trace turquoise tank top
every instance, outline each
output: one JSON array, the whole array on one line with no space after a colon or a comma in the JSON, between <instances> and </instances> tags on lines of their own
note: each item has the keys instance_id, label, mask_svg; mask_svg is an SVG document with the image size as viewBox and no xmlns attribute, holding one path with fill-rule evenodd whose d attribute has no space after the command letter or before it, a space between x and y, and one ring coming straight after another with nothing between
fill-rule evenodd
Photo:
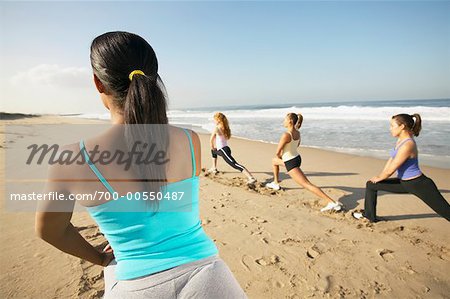
<instances>
[{"instance_id":1,"label":"turquoise tank top","mask_svg":"<svg viewBox=\"0 0 450 299\"><path fill-rule=\"evenodd\" d=\"M183 129L189 140L193 169L193 174L190 178L165 185L162 190L164 192L185 192L187 198L178 206L168 206L168 201L160 200L158 211L146 211L148 204L145 200L130 200L124 196L106 202L97 206L87 207L88 212L96 222L113 249L117 264L115 273L117 280L129 280L155 273L217 254L218 251L213 241L207 236L202 227L199 216L199 176L195 176L196 166L192 140L189 132ZM82 139L80 140L80 149L88 165L100 181L111 194L116 194L113 188L91 161ZM122 211L124 206L131 209L127 211Z\"/></svg>"}]
</instances>

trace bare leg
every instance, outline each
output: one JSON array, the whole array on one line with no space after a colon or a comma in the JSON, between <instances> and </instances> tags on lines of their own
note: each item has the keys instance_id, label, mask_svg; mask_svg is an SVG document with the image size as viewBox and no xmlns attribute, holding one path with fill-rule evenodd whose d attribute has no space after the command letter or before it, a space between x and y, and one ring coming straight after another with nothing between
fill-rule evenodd
<instances>
[{"instance_id":1,"label":"bare leg","mask_svg":"<svg viewBox=\"0 0 450 299\"><path fill-rule=\"evenodd\" d=\"M293 168L295 169L291 169L288 173L295 181L309 191L313 193L319 197L329 202L330 202L334 203L335 201L327 195L318 187L311 183L304 174L300 168Z\"/></svg>"},{"instance_id":2,"label":"bare leg","mask_svg":"<svg viewBox=\"0 0 450 299\"><path fill-rule=\"evenodd\" d=\"M253 178L254 178L252 174L245 168L244 169L242 172L245 176L246 175L249 180Z\"/></svg>"},{"instance_id":3,"label":"bare leg","mask_svg":"<svg viewBox=\"0 0 450 299\"><path fill-rule=\"evenodd\" d=\"M213 167L211 168L216 169L217 169L217 158L212 158L212 163Z\"/></svg>"},{"instance_id":4,"label":"bare leg","mask_svg":"<svg viewBox=\"0 0 450 299\"><path fill-rule=\"evenodd\" d=\"M279 184L279 172L280 166L284 166L284 162L279 158L278 157L274 157L272 160L273 174L274 178L274 182L278 184Z\"/></svg>"}]
</instances>

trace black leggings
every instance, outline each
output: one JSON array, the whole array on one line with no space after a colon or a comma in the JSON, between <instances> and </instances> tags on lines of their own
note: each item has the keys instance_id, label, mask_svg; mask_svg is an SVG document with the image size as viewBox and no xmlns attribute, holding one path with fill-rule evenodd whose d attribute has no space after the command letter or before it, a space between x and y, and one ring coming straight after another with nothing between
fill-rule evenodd
<instances>
[{"instance_id":1,"label":"black leggings","mask_svg":"<svg viewBox=\"0 0 450 299\"><path fill-rule=\"evenodd\" d=\"M377 191L386 191L394 193L413 194L420 198L425 203L438 214L450 221L450 205L441 194L432 180L424 175L411 180L401 180L397 178L386 179L377 183L367 182L366 187L364 210L364 216L372 222L377 221L376 216Z\"/></svg>"},{"instance_id":2,"label":"black leggings","mask_svg":"<svg viewBox=\"0 0 450 299\"><path fill-rule=\"evenodd\" d=\"M245 169L244 166L243 166L236 162L236 160L232 157L231 153L231 149L227 146L224 147L218 150L211 150L212 156L213 158L217 158L217 155L221 156L230 166L237 170L241 172Z\"/></svg>"}]
</instances>

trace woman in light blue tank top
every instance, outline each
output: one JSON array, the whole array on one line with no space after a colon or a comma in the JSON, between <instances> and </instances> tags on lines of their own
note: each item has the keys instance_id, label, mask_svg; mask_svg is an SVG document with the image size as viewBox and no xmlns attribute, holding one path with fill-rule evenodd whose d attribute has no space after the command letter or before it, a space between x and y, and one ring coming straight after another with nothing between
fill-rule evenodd
<instances>
[{"instance_id":1,"label":"woman in light blue tank top","mask_svg":"<svg viewBox=\"0 0 450 299\"><path fill-rule=\"evenodd\" d=\"M376 214L377 192L381 190L396 193L408 193L416 195L432 209L450 222L450 205L441 194L432 180L424 175L421 171L418 164L418 151L413 136L418 136L421 130L421 118L419 114L410 115L408 114L399 114L392 117L390 129L392 136L397 138L397 143L390 153L391 158L387 162L383 170L379 175L372 178L366 183L366 188L364 209L364 213L353 213L356 218L364 217L373 222L378 221ZM395 172L397 172L397 178L389 178Z\"/></svg>"},{"instance_id":2,"label":"woman in light blue tank top","mask_svg":"<svg viewBox=\"0 0 450 299\"><path fill-rule=\"evenodd\" d=\"M108 242L107 250L99 251L86 241L70 222L73 206L68 210L60 213L40 212L36 214L36 231L41 238L65 252L104 267L105 287L105 298L220 298L246 298L245 294L228 267L220 258L216 246L203 230L199 215L199 194L200 144L199 137L192 131L169 126L166 111L166 95L164 86L158 74L158 61L152 48L142 37L126 32L109 32L95 38L91 46L91 60L95 84L104 105L110 112L113 126L101 135L67 146L65 150L72 150L79 153L83 163L55 167L49 170L49 181L63 179L65 183L47 185L48 191L95 194L95 201L81 202L95 221ZM131 167L126 167L118 162L103 163L94 158L96 152L115 157L119 152L130 158ZM80 182L64 179L68 177L78 178ZM98 194L106 194L101 199Z\"/></svg>"}]
</instances>

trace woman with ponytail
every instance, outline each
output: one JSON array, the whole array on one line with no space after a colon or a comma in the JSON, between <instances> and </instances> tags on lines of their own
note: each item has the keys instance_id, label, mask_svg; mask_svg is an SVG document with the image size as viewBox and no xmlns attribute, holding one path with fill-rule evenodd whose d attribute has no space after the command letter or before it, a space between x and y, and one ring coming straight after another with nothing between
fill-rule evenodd
<instances>
[{"instance_id":1,"label":"woman with ponytail","mask_svg":"<svg viewBox=\"0 0 450 299\"><path fill-rule=\"evenodd\" d=\"M300 114L288 113L284 119L283 126L288 130L281 137L277 148L276 155L272 160L274 180L266 185L266 187L276 190L280 190L279 179L279 166L285 166L289 174L293 180L303 187L326 201L327 205L321 209L322 212L332 210L340 211L343 205L338 201L334 200L327 195L318 187L311 183L300 168L301 164L301 157L297 150L297 149L301 142L301 138L299 130L303 121L303 116Z\"/></svg>"},{"instance_id":2,"label":"woman with ponytail","mask_svg":"<svg viewBox=\"0 0 450 299\"><path fill-rule=\"evenodd\" d=\"M376 216L377 191L386 191L394 193L408 193L413 194L418 197L437 213L449 221L450 221L450 206L441 194L433 181L422 173L419 167L418 160L418 151L416 143L413 136L418 137L421 130L422 124L421 118L419 114L399 114L392 117L390 123L390 127L391 135L397 139L396 145L390 152L390 157L381 173L367 181L366 186L364 209L364 213L353 213L354 217L358 219L365 217L371 222L379 221ZM390 178L394 172L397 172L397 178Z\"/></svg>"},{"instance_id":3,"label":"woman with ponytail","mask_svg":"<svg viewBox=\"0 0 450 299\"><path fill-rule=\"evenodd\" d=\"M242 165L237 162L231 154L231 150L226 141L231 138L231 132L228 120L223 113L217 112L213 118L215 122L215 127L211 135L210 140L212 159L212 167L207 171L210 173L217 173L217 155L221 156L225 161L228 164L235 169L243 173L248 178L247 184L253 184L257 181L250 172Z\"/></svg>"},{"instance_id":4,"label":"woman with ponytail","mask_svg":"<svg viewBox=\"0 0 450 299\"><path fill-rule=\"evenodd\" d=\"M65 147L81 156L83 161L66 165L51 166L46 191L63 194L106 194L89 201L79 203L84 206L96 223L109 244L101 251L85 240L70 222L73 208L55 213L47 210L36 212L36 231L38 236L64 252L104 267L105 298L246 298L245 294L228 267L218 255L218 251L214 243L203 230L199 215L199 204L200 140L195 132L168 125L166 92L158 71L158 62L152 47L140 36L126 32L109 32L95 38L92 43L90 56L95 86L105 107L109 110L113 126L102 134ZM120 161L102 163L92 158L95 152L111 157L111 150L114 154L126 152L136 166L127 170ZM154 145L159 149L158 156L163 158L150 165L141 159L144 155L133 157L136 143L141 153L150 153Z\"/></svg>"}]
</instances>

